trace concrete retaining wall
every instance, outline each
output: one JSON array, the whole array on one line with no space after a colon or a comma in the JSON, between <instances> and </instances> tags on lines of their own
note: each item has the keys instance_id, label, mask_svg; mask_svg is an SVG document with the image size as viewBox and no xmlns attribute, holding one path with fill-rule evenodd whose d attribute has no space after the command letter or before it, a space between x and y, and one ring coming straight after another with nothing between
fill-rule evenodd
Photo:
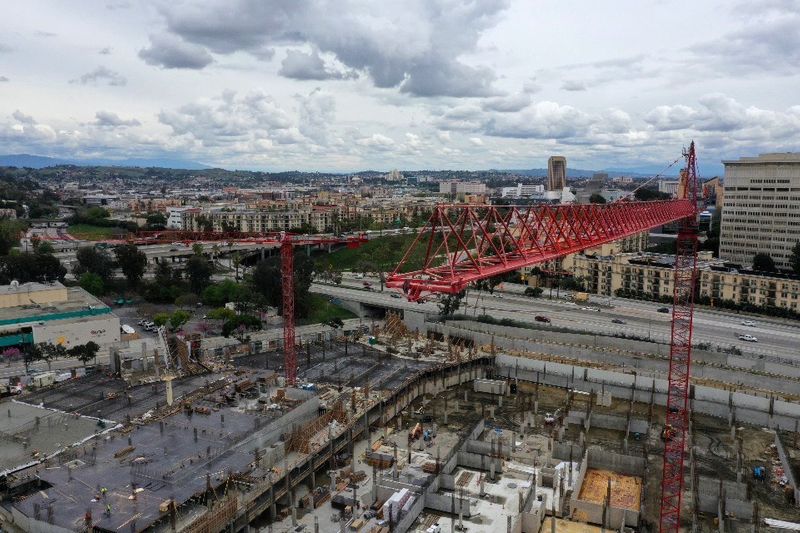
<instances>
[{"instance_id":1,"label":"concrete retaining wall","mask_svg":"<svg viewBox=\"0 0 800 533\"><path fill-rule=\"evenodd\" d=\"M467 452L465 451L459 451L457 454L457 461L459 466L475 470L490 471L492 462L494 462L494 467L496 475L502 474L502 461L498 458L492 458L485 455Z\"/></svg>"},{"instance_id":2,"label":"concrete retaining wall","mask_svg":"<svg viewBox=\"0 0 800 533\"><path fill-rule=\"evenodd\" d=\"M613 453L596 446L593 446L588 448L588 466L591 468L609 470L626 475L640 477L644 475L646 463L645 458Z\"/></svg>"},{"instance_id":3,"label":"concrete retaining wall","mask_svg":"<svg viewBox=\"0 0 800 533\"><path fill-rule=\"evenodd\" d=\"M753 514L753 503L747 500L747 487L745 483L739 483L732 481L723 481L722 485L725 493L725 509L727 514L734 516L740 519L749 520ZM719 509L720 487L719 480L702 476L698 478L698 506L700 511L714 515L718 513Z\"/></svg>"},{"instance_id":4,"label":"concrete retaining wall","mask_svg":"<svg viewBox=\"0 0 800 533\"><path fill-rule=\"evenodd\" d=\"M553 444L552 457L564 461L568 461L571 459L575 461L584 456L584 447L577 444L564 442L557 442Z\"/></svg>"},{"instance_id":5,"label":"concrete retaining wall","mask_svg":"<svg viewBox=\"0 0 800 533\"><path fill-rule=\"evenodd\" d=\"M503 380L497 380L482 379L473 381L473 391L478 392L500 395L505 395L506 393L507 382Z\"/></svg>"},{"instance_id":6,"label":"concrete retaining wall","mask_svg":"<svg viewBox=\"0 0 800 533\"><path fill-rule=\"evenodd\" d=\"M464 517L469 517L472 515L469 498L459 498L458 495L434 493L424 495L425 507L445 513L449 513L453 512L457 515L461 511Z\"/></svg>"},{"instance_id":7,"label":"concrete retaining wall","mask_svg":"<svg viewBox=\"0 0 800 533\"><path fill-rule=\"evenodd\" d=\"M649 403L651 399L657 405L666 406L667 380L638 375L596 369L501 354L497 354L496 359L498 374L526 381L565 388L575 388L586 392L609 391L614 397L628 398L631 394L630 386L635 384L634 401ZM739 422L753 425L794 431L795 421L800 415L800 405L742 393L735 393L711 387L697 385L692 387L694 395L690 405L693 411L728 420L734 407L735 419ZM770 415L770 402L773 407Z\"/></svg>"},{"instance_id":8,"label":"concrete retaining wall","mask_svg":"<svg viewBox=\"0 0 800 533\"><path fill-rule=\"evenodd\" d=\"M794 472L788 459L787 453L779 434L776 433L775 438L775 444L783 468L789 484L794 488L795 502L795 506L800 506L800 487L798 487L797 480L795 479Z\"/></svg>"},{"instance_id":9,"label":"concrete retaining wall","mask_svg":"<svg viewBox=\"0 0 800 533\"><path fill-rule=\"evenodd\" d=\"M445 324L428 323L428 329L441 334L470 339L481 346L493 343L501 349L523 350L574 359L579 359L631 369L641 375L662 376L667 375L669 346L660 344L588 334L564 333L546 330L539 331L522 328L492 325L469 321L451 321ZM702 364L694 366L693 373L695 377L759 388L763 387L765 376L738 371L736 359L729 361L730 357L739 357L694 349L693 360ZM800 394L800 381L795 379L800 372L800 365L786 363L770 362L774 375L768 376L770 390L791 394ZM633 357L632 352L655 355L660 357L644 359ZM763 361L752 355L749 361ZM540 340L545 335L548 342ZM757 370L767 371L757 366Z\"/></svg>"},{"instance_id":10,"label":"concrete retaining wall","mask_svg":"<svg viewBox=\"0 0 800 533\"><path fill-rule=\"evenodd\" d=\"M510 444L495 440L494 444L490 442L475 440L468 440L464 449L466 451L472 453L484 455L490 455L499 453L505 457L509 457L511 454L511 448Z\"/></svg>"}]
</instances>

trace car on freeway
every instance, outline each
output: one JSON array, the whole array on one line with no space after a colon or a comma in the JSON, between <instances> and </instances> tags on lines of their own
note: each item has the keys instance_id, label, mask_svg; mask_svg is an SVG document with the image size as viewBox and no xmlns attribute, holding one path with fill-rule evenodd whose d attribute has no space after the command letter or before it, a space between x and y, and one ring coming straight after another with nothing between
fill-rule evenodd
<instances>
[{"instance_id":1,"label":"car on freeway","mask_svg":"<svg viewBox=\"0 0 800 533\"><path fill-rule=\"evenodd\" d=\"M551 323L551 320L547 317L539 315L538 315L534 318L536 322L549 323Z\"/></svg>"},{"instance_id":2,"label":"car on freeway","mask_svg":"<svg viewBox=\"0 0 800 533\"><path fill-rule=\"evenodd\" d=\"M662 307L657 310L657 311L661 313L669 313L670 311L671 310L667 307Z\"/></svg>"},{"instance_id":3,"label":"car on freeway","mask_svg":"<svg viewBox=\"0 0 800 533\"><path fill-rule=\"evenodd\" d=\"M590 311L594 311L598 312L601 310L598 308L591 307L585 306L581 307L582 310Z\"/></svg>"},{"instance_id":4,"label":"car on freeway","mask_svg":"<svg viewBox=\"0 0 800 533\"><path fill-rule=\"evenodd\" d=\"M742 325L750 327L755 327L755 322L751 320L745 320L741 322Z\"/></svg>"},{"instance_id":5,"label":"car on freeway","mask_svg":"<svg viewBox=\"0 0 800 533\"><path fill-rule=\"evenodd\" d=\"M748 334L739 334L737 339L749 342L758 342L758 340L755 336Z\"/></svg>"},{"instance_id":6,"label":"car on freeway","mask_svg":"<svg viewBox=\"0 0 800 533\"><path fill-rule=\"evenodd\" d=\"M400 295L395 293L391 293L390 296L392 298L400 298Z\"/></svg>"},{"instance_id":7,"label":"car on freeway","mask_svg":"<svg viewBox=\"0 0 800 533\"><path fill-rule=\"evenodd\" d=\"M623 320L616 318L612 320L612 323L619 324L625 324L627 323Z\"/></svg>"}]
</instances>

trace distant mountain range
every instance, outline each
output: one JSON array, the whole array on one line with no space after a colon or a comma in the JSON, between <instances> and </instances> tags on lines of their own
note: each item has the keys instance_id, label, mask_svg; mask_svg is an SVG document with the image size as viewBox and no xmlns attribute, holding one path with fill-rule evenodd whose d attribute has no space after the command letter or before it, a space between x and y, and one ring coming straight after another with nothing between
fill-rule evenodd
<instances>
[{"instance_id":1,"label":"distant mountain range","mask_svg":"<svg viewBox=\"0 0 800 533\"><path fill-rule=\"evenodd\" d=\"M194 161L166 158L135 158L119 160L109 159L71 159L57 158L25 154L12 154L10 155L0 155L0 166L28 167L37 169L61 165L135 167L146 168L152 167L159 168L195 170L202 170L214 168ZM648 178L660 173L666 177L677 176L680 165L676 165L665 171L663 166L652 165L622 168L610 168L599 170L592 170L567 167L567 173L569 178L590 177L597 172L603 172L608 173L610 177L621 176L628 176L636 178ZM547 176L547 168L535 168L533 169L499 169L494 171L511 173L526 176ZM699 170L701 177L706 178L723 175L723 167L720 163L716 165L706 165ZM350 174L345 171L340 174Z\"/></svg>"},{"instance_id":2,"label":"distant mountain range","mask_svg":"<svg viewBox=\"0 0 800 533\"><path fill-rule=\"evenodd\" d=\"M199 170L207 169L212 167L192 161L164 158L138 158L118 160L108 159L66 159L24 154L13 154L9 155L0 155L0 166L28 167L36 169L62 165L95 166L142 167L152 167L176 169Z\"/></svg>"}]
</instances>

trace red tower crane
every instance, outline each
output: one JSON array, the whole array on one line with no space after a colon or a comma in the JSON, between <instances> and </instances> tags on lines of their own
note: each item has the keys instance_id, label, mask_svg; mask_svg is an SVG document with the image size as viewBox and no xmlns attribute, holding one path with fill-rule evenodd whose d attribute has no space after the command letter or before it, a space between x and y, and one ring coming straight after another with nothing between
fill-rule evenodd
<instances>
[{"instance_id":1,"label":"red tower crane","mask_svg":"<svg viewBox=\"0 0 800 533\"><path fill-rule=\"evenodd\" d=\"M681 174L679 197L673 200L644 202L620 201L611 204L511 206L438 205L386 283L387 287L401 289L409 300L418 301L427 293L457 294L474 282L541 263L639 233L669 223L680 222L674 274L674 296L666 424L671 430L665 445L660 518L660 532L677 533L679 526L685 440L688 427L688 405L694 289L696 279L697 225L697 177L695 147L693 141L685 153L687 167ZM421 265L408 266L412 257L424 256Z\"/></svg>"},{"instance_id":2,"label":"red tower crane","mask_svg":"<svg viewBox=\"0 0 800 533\"><path fill-rule=\"evenodd\" d=\"M684 472L685 446L689 421L689 396L695 286L697 278L697 260L698 232L697 217L693 215L681 219L677 242L677 251L675 259L673 305L666 419L665 429L669 430L665 443L663 462L660 515L660 533L678 533L679 529ZM686 169L680 175L679 194L697 206L698 190L695 147L693 141L685 154L687 163Z\"/></svg>"}]
</instances>

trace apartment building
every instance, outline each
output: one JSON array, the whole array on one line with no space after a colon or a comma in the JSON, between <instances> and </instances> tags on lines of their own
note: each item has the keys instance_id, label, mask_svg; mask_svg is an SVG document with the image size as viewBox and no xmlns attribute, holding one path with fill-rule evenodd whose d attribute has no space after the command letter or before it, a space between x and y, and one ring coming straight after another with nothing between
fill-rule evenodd
<instances>
[{"instance_id":1,"label":"apartment building","mask_svg":"<svg viewBox=\"0 0 800 533\"><path fill-rule=\"evenodd\" d=\"M793 247L800 239L800 153L773 153L752 157L746 157L735 160L723 161L725 168L720 244L720 258L749 267L756 253L765 253L770 255L779 269L790 269L789 259Z\"/></svg>"},{"instance_id":2,"label":"apartment building","mask_svg":"<svg viewBox=\"0 0 800 533\"><path fill-rule=\"evenodd\" d=\"M446 181L444 181L439 183L439 194L449 194L453 195L460 194L486 194L486 184L478 182Z\"/></svg>"},{"instance_id":3,"label":"apartment building","mask_svg":"<svg viewBox=\"0 0 800 533\"><path fill-rule=\"evenodd\" d=\"M674 256L658 254L623 253L614 255L589 255L577 254L565 259L564 269L572 273L575 278L583 279L589 292L608 296L620 294L650 296L658 298L672 298L674 288ZM725 265L722 261L713 259L711 252L704 251L698 253L699 283L699 298L707 300L712 306L724 301L731 301L737 304L747 304L782 308L797 312L800 301L800 277L740 270Z\"/></svg>"}]
</instances>

